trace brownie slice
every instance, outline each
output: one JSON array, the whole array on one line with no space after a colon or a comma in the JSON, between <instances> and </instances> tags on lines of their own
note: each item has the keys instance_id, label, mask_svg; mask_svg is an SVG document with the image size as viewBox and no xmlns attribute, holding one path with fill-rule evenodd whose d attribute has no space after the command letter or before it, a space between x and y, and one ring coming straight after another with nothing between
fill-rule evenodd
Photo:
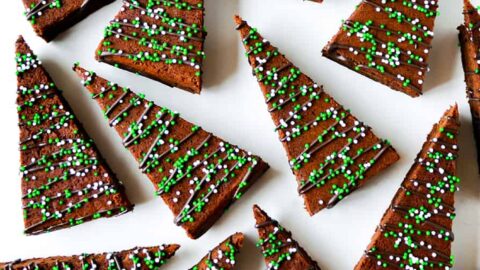
<instances>
[{"instance_id":1,"label":"brownie slice","mask_svg":"<svg viewBox=\"0 0 480 270\"><path fill-rule=\"evenodd\" d=\"M134 207L127 198L122 185L111 171L98 151L93 141L86 133L49 75L21 36L16 42L17 84L17 108L19 120L20 138L20 152L22 199L26 234L37 234L80 224L84 222L103 217L110 217L131 211Z\"/></svg>"},{"instance_id":2,"label":"brownie slice","mask_svg":"<svg viewBox=\"0 0 480 270\"><path fill-rule=\"evenodd\" d=\"M22 0L26 10L24 14L31 23L36 33L46 41L48 42L52 40L59 34L85 18L92 13L106 5L115 1L113 0L32 0Z\"/></svg>"},{"instance_id":3,"label":"brownie slice","mask_svg":"<svg viewBox=\"0 0 480 270\"><path fill-rule=\"evenodd\" d=\"M235 233L229 237L212 250L197 264L189 270L213 270L217 269L228 270L234 269L236 264L236 257L243 245L244 237L243 233Z\"/></svg>"},{"instance_id":4,"label":"brownie slice","mask_svg":"<svg viewBox=\"0 0 480 270\"><path fill-rule=\"evenodd\" d=\"M113 269L134 269L141 270L158 269L165 264L173 256L180 246L175 244L170 245L166 245L151 247L136 248L118 252L98 254L85 254L74 256L60 256L44 258L40 258L25 260L19 260L7 263L0 263L0 270L23 270L52 269L59 270L63 269L68 270L92 270L96 269L100 270Z\"/></svg>"},{"instance_id":5,"label":"brownie slice","mask_svg":"<svg viewBox=\"0 0 480 270\"><path fill-rule=\"evenodd\" d=\"M435 19L437 15L438 1L400 1L364 0L356 8L353 14L343 24L339 31L325 47L322 52L324 56L346 67L383 84L395 90L403 92L413 97L421 96L426 74L429 70L428 61L433 35Z\"/></svg>"},{"instance_id":6,"label":"brownie slice","mask_svg":"<svg viewBox=\"0 0 480 270\"><path fill-rule=\"evenodd\" d=\"M277 221L271 218L259 206L254 205L253 210L257 228L260 239L257 244L262 250L267 269L290 270L320 270L319 266L293 238L291 232L282 227Z\"/></svg>"},{"instance_id":7,"label":"brownie slice","mask_svg":"<svg viewBox=\"0 0 480 270\"><path fill-rule=\"evenodd\" d=\"M271 115L280 139L287 153L291 168L297 179L299 192L304 198L307 211L312 215L325 208L331 208L346 196L361 186L370 178L397 161L399 157L389 142L378 138L369 127L357 119L339 104L308 76L303 73L253 28L237 16L235 19L246 50L246 54L262 91L269 111Z\"/></svg>"},{"instance_id":8,"label":"brownie slice","mask_svg":"<svg viewBox=\"0 0 480 270\"><path fill-rule=\"evenodd\" d=\"M127 88L123 88L98 76L94 72L88 71L76 65L74 69L92 96L99 104L111 126L115 128L122 139L124 145L138 161L140 170L148 176L156 189L156 194L160 195L175 216L174 222L185 229L190 237L196 239L206 232L220 217L232 203L236 202L246 191L269 167L262 159L231 144L221 139L180 117L178 113L156 105L152 102L145 99L142 94L136 94Z\"/></svg>"},{"instance_id":9,"label":"brownie slice","mask_svg":"<svg viewBox=\"0 0 480 270\"><path fill-rule=\"evenodd\" d=\"M459 116L456 104L448 110L437 124L435 124L414 163L405 178L378 226L370 244L355 269L451 269L454 261L451 251L451 245L454 238L452 230L452 223L455 217L454 195L457 190L460 180L456 175L456 161L458 154L458 146Z\"/></svg>"},{"instance_id":10,"label":"brownie slice","mask_svg":"<svg viewBox=\"0 0 480 270\"><path fill-rule=\"evenodd\" d=\"M479 30L480 24L480 15L477 9L468 0L464 0L464 24L458 27L460 44L462 56L462 61L465 77L467 97L470 105L474 135L476 141L477 153L477 159L480 166L480 64L480 58L478 54L480 47L480 34Z\"/></svg>"},{"instance_id":11,"label":"brownie slice","mask_svg":"<svg viewBox=\"0 0 480 270\"><path fill-rule=\"evenodd\" d=\"M155 1L145 0L124 0L124 5L116 16L104 30L104 38L97 48L96 59L115 66L153 79L172 87L177 87L199 95L202 88L202 65L204 57L204 42L206 35L204 28L204 5L202 0Z\"/></svg>"}]
</instances>

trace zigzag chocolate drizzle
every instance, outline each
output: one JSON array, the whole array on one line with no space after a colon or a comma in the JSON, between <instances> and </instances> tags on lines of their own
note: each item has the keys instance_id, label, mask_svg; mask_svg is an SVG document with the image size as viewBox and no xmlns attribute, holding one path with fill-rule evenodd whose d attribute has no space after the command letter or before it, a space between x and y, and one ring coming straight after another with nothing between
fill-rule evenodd
<instances>
[{"instance_id":1,"label":"zigzag chocolate drizzle","mask_svg":"<svg viewBox=\"0 0 480 270\"><path fill-rule=\"evenodd\" d=\"M165 264L169 258L173 256L175 251L179 247L164 245L159 246L144 248L136 248L120 252L116 252L99 254L83 254L78 256L60 257L53 257L42 259L33 259L24 261L18 260L5 264L0 269L5 270L39 270L43 269L64 270L92 270L99 269L122 270L131 265L131 269L141 270L152 269L158 269Z\"/></svg>"},{"instance_id":2,"label":"zigzag chocolate drizzle","mask_svg":"<svg viewBox=\"0 0 480 270\"><path fill-rule=\"evenodd\" d=\"M261 239L257 242L257 247L261 247L263 256L268 260L266 270L285 269L284 263L288 261L294 260L294 256L298 255L310 260L310 256L301 248L298 242L293 239L290 232L285 229L275 220L267 217L267 221L256 224L255 227L257 230L264 229L268 231L268 237ZM315 261L311 261L305 270L320 270ZM283 240L280 240L282 234L287 239ZM267 227L274 226L273 230L268 230Z\"/></svg>"},{"instance_id":3,"label":"zigzag chocolate drizzle","mask_svg":"<svg viewBox=\"0 0 480 270\"><path fill-rule=\"evenodd\" d=\"M314 162L318 163L318 169L308 172L301 172L302 175L309 175L309 179L299 179L298 193L305 195L314 189L328 186L327 182L336 177L337 171L347 179L342 185L331 185L328 207L331 207L359 186L359 182L367 171L381 158L386 151L391 147L388 142L380 140L364 147L367 149L355 149L360 153L353 153L352 149L355 145L363 143L365 136L372 134L370 128L353 118L351 114L340 105L335 102L329 102L332 100L322 87L316 84L289 61L267 40L260 35L255 28L250 28L245 21L238 22L237 30L244 32L242 41L254 74L264 90L265 102L275 121L275 129L278 133L280 140L288 150L290 144L294 145L295 153L289 153L290 159L290 166L293 171L299 171ZM325 149L333 144L342 144L331 153L324 153ZM371 161L361 164L356 160L361 160L367 156ZM317 157L319 153L328 159L324 161ZM301 141L303 136L308 137L307 142ZM304 143L303 147L298 145L298 141ZM317 108L325 108L319 112ZM319 200L321 206L324 200ZM250 29L247 33L244 28ZM315 110L315 115L310 111Z\"/></svg>"},{"instance_id":4,"label":"zigzag chocolate drizzle","mask_svg":"<svg viewBox=\"0 0 480 270\"><path fill-rule=\"evenodd\" d=\"M179 114L168 109L157 106L145 99L143 95L137 95L129 90L122 89L110 82L96 81L97 77L93 72L83 72L83 83L87 86L95 83L92 97L96 99L101 98L105 112L113 126L120 127L124 147L140 151L137 157L139 168L151 178L156 188L156 194L178 205L175 215L174 223L178 225L196 222L195 218L207 207L213 196L225 196L220 190L231 180L240 181L233 193L228 195L232 203L241 197L245 189L249 186L258 162L257 158L246 152L221 140L210 133L181 119ZM183 194L188 191L188 197ZM238 175L241 170L242 174Z\"/></svg>"},{"instance_id":5,"label":"zigzag chocolate drizzle","mask_svg":"<svg viewBox=\"0 0 480 270\"><path fill-rule=\"evenodd\" d=\"M62 4L60 0L38 0L37 4L33 4L31 8L27 8L25 15L26 16L28 20L30 20L32 24L35 24L35 19L43 15L43 13L46 9L61 8Z\"/></svg>"},{"instance_id":6,"label":"zigzag chocolate drizzle","mask_svg":"<svg viewBox=\"0 0 480 270\"><path fill-rule=\"evenodd\" d=\"M344 22L340 31L324 49L323 55L382 83L387 84L395 90L402 91L412 96L417 96L422 94L425 74L429 71L427 60L431 47L431 40L433 36L433 25L437 12L438 6L437 1L404 1L396 0L390 1L368 0L362 0L359 11L355 12L350 18ZM362 16L362 14L369 14L372 16Z\"/></svg>"},{"instance_id":7,"label":"zigzag chocolate drizzle","mask_svg":"<svg viewBox=\"0 0 480 270\"><path fill-rule=\"evenodd\" d=\"M450 269L453 265L453 258L450 254L450 248L446 249L440 242L447 242L448 248L454 239L454 235L450 228L452 221L455 217L455 207L448 202L453 201L453 195L458 189L457 185L460 180L454 176L455 160L457 156L451 152L458 151L456 135L458 131L458 120L446 115L434 129L424 146L410 172L400 187L387 212L378 227L377 237L365 253L365 257L375 261L379 267L391 267L397 269ZM417 175L411 178L413 172ZM362 269L359 264L356 269Z\"/></svg>"},{"instance_id":8,"label":"zigzag chocolate drizzle","mask_svg":"<svg viewBox=\"0 0 480 270\"><path fill-rule=\"evenodd\" d=\"M158 1L148 1L146 6L135 0L123 0L124 5L123 10L132 9L136 9L141 10L141 16L147 16L156 21L150 24L138 17L135 20L119 19L112 20L105 30L105 37L113 36L118 39L129 40L134 40L140 47L144 47L146 51L126 52L121 50L117 50L112 42L105 43L106 49L98 52L100 57L119 56L135 60L158 62L163 62L166 64L178 64L190 66L200 72L204 53L193 46L182 46L181 44L191 40L203 42L207 33L197 25L184 23L181 18L178 18L167 12L167 8L173 8L184 11L197 10L203 10L203 5L199 6L187 4L186 2ZM166 35L171 36L175 36L179 38L179 42L174 44L170 44L161 38ZM147 52L153 49L154 54ZM140 33L135 31L140 29Z\"/></svg>"},{"instance_id":9,"label":"zigzag chocolate drizzle","mask_svg":"<svg viewBox=\"0 0 480 270\"><path fill-rule=\"evenodd\" d=\"M104 166L103 161L100 161L92 140L78 130L78 125L74 116L64 105L60 90L51 82L29 85L21 85L27 81L30 72L35 72L41 67L41 63L33 53L24 54L18 53L16 57L17 61L17 75L23 79L17 90L17 108L19 115L19 126L22 131L19 145L23 156L29 156L31 160L23 160L20 169L23 180L28 187L22 194L24 216L26 224L25 233L30 234L36 234L69 226L80 224L90 219L121 214L131 210L131 205L119 205L119 200L113 205L113 196L122 190L121 184L112 179L110 173ZM68 185L53 195L56 186L68 181L81 181L88 176L96 183L85 183L83 190L75 190L78 199L73 200ZM81 217L67 218L98 199L105 200L105 207L97 210L93 209ZM100 183L101 191L90 196L91 187Z\"/></svg>"}]
</instances>

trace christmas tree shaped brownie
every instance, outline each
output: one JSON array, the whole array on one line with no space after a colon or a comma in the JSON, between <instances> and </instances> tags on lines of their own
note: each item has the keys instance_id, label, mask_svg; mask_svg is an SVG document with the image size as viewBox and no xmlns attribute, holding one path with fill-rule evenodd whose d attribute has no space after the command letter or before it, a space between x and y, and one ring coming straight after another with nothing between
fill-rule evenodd
<instances>
[{"instance_id":1,"label":"christmas tree shaped brownie","mask_svg":"<svg viewBox=\"0 0 480 270\"><path fill-rule=\"evenodd\" d=\"M236 262L236 257L243 245L244 237L243 233L235 233L229 237L212 250L197 264L189 269L192 270L230 270L235 268Z\"/></svg>"},{"instance_id":2,"label":"christmas tree shaped brownie","mask_svg":"<svg viewBox=\"0 0 480 270\"><path fill-rule=\"evenodd\" d=\"M118 270L125 269L135 269L140 270L159 269L173 256L180 246L175 244L151 247L139 248L117 252L98 254L85 254L74 256L62 256L24 260L19 260L7 263L0 263L0 270L35 270L39 269L92 270L97 269L101 270L108 269L114 269Z\"/></svg>"},{"instance_id":3,"label":"christmas tree shaped brownie","mask_svg":"<svg viewBox=\"0 0 480 270\"><path fill-rule=\"evenodd\" d=\"M20 157L22 181L22 200L26 234L37 234L72 226L94 219L118 215L132 210L133 206L128 200L124 192L124 188L116 178L98 152L94 143L85 132L60 92L48 74L21 36L16 42L17 84L17 107L19 119L20 139Z\"/></svg>"},{"instance_id":4,"label":"christmas tree shaped brownie","mask_svg":"<svg viewBox=\"0 0 480 270\"><path fill-rule=\"evenodd\" d=\"M157 105L145 99L143 95L138 95L126 88L121 87L98 76L94 72L88 71L76 65L74 69L94 99L98 102L111 126L115 128L123 141L123 145L128 148L139 164L139 169L148 176L155 187L156 191L170 208L175 216L174 222L185 229L190 237L196 239L208 230L232 203L236 202L246 191L268 169L268 165L259 158L221 139L180 117L178 113Z\"/></svg>"},{"instance_id":5,"label":"christmas tree shaped brownie","mask_svg":"<svg viewBox=\"0 0 480 270\"><path fill-rule=\"evenodd\" d=\"M256 225L260 239L257 244L262 250L267 269L290 270L320 270L320 268L317 264L293 238L291 233L280 225L277 221L271 218L259 207L256 204L253 209Z\"/></svg>"},{"instance_id":6,"label":"christmas tree shaped brownie","mask_svg":"<svg viewBox=\"0 0 480 270\"><path fill-rule=\"evenodd\" d=\"M429 70L428 61L433 36L434 24L437 14L438 0L431 1L393 0L389 1L379 0L364 0L356 8L353 14L343 24L339 31L326 46L323 50L324 56L361 74L390 87L395 90L403 92L413 97L421 95L426 74Z\"/></svg>"},{"instance_id":7,"label":"christmas tree shaped brownie","mask_svg":"<svg viewBox=\"0 0 480 270\"><path fill-rule=\"evenodd\" d=\"M479 55L480 45L480 15L478 11L468 0L464 0L464 11L463 11L465 20L464 24L458 27L462 58L462 62L465 75L466 88L468 101L470 105L474 132L477 148L478 161L480 162L480 59Z\"/></svg>"},{"instance_id":8,"label":"christmas tree shaped brownie","mask_svg":"<svg viewBox=\"0 0 480 270\"><path fill-rule=\"evenodd\" d=\"M454 195L457 190L460 181L456 175L456 159L458 155L457 136L459 129L459 120L457 105L450 108L433 128L411 168L393 199L391 204L384 215L364 255L356 266L355 270L367 269L452 269L453 260L451 253L451 245L454 238L452 230L452 223L455 216Z\"/></svg>"},{"instance_id":9,"label":"christmas tree shaped brownie","mask_svg":"<svg viewBox=\"0 0 480 270\"><path fill-rule=\"evenodd\" d=\"M246 50L246 54L262 91L267 105L270 112L280 139L287 153L291 168L297 179L299 193L303 196L307 211L312 215L325 208L330 208L352 192L361 186L371 177L377 174L398 160L398 155L387 141L377 138L368 126L357 119L339 104L318 85L303 73L253 28L237 16L235 19Z\"/></svg>"},{"instance_id":10,"label":"christmas tree shaped brownie","mask_svg":"<svg viewBox=\"0 0 480 270\"><path fill-rule=\"evenodd\" d=\"M55 38L60 33L64 31L102 7L113 2L115 0L22 0L26 10L24 14L31 23L36 33L41 37L48 42Z\"/></svg>"},{"instance_id":11,"label":"christmas tree shaped brownie","mask_svg":"<svg viewBox=\"0 0 480 270\"><path fill-rule=\"evenodd\" d=\"M121 10L104 30L104 37L97 49L96 59L115 66L156 80L172 87L177 87L199 95L202 88L202 65L204 57L203 47L206 34L204 27L204 9L203 0L177 0L173 1L157 0L123 0L124 4Z\"/></svg>"}]
</instances>

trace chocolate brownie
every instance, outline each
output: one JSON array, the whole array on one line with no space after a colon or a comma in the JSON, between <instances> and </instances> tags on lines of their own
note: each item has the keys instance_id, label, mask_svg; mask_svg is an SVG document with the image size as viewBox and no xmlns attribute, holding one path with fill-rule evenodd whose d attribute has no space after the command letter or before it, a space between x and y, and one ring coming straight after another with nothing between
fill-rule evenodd
<instances>
[{"instance_id":1,"label":"chocolate brownie","mask_svg":"<svg viewBox=\"0 0 480 270\"><path fill-rule=\"evenodd\" d=\"M355 269L451 269L453 264L453 256L451 256L451 246L454 236L452 229L452 223L455 217L454 195L457 190L460 180L456 175L456 160L458 156L458 146L459 118L457 106L452 106L444 115L438 123L434 126L415 161L405 178L378 226L370 244Z\"/></svg>"},{"instance_id":2,"label":"chocolate brownie","mask_svg":"<svg viewBox=\"0 0 480 270\"><path fill-rule=\"evenodd\" d=\"M0 263L0 270L37 270L41 269L68 270L105 270L109 269L113 270L132 269L142 270L159 269L173 256L180 246L175 244L150 247L136 248L119 252L96 254L85 254L74 256L61 256L24 260L19 260L7 263Z\"/></svg>"},{"instance_id":3,"label":"chocolate brownie","mask_svg":"<svg viewBox=\"0 0 480 270\"><path fill-rule=\"evenodd\" d=\"M312 215L325 208L331 208L341 200L362 185L371 177L388 167L399 159L398 155L389 142L378 138L367 125L358 120L338 103L310 78L303 73L253 28L237 16L235 20L243 42L250 65L263 93L268 110L271 115L280 139L287 153L290 167L297 179L299 192L304 198L307 211Z\"/></svg>"},{"instance_id":4,"label":"chocolate brownie","mask_svg":"<svg viewBox=\"0 0 480 270\"><path fill-rule=\"evenodd\" d=\"M30 21L36 33L46 41L48 42L52 40L59 34L85 18L92 13L106 5L115 1L113 0L34 0L22 0L26 9L25 14L26 18Z\"/></svg>"},{"instance_id":5,"label":"chocolate brownie","mask_svg":"<svg viewBox=\"0 0 480 270\"><path fill-rule=\"evenodd\" d=\"M253 210L257 228L260 239L257 244L262 250L267 269L290 270L320 270L319 266L293 238L291 232L282 227L277 221L271 218L259 206L254 205Z\"/></svg>"},{"instance_id":6,"label":"chocolate brownie","mask_svg":"<svg viewBox=\"0 0 480 270\"><path fill-rule=\"evenodd\" d=\"M413 97L421 96L426 74L429 70L428 61L433 35L435 19L437 15L438 1L405 1L363 0L356 8L353 14L343 24L339 31L325 47L322 52L324 56L346 67L385 85L395 90L403 92Z\"/></svg>"},{"instance_id":7,"label":"chocolate brownie","mask_svg":"<svg viewBox=\"0 0 480 270\"><path fill-rule=\"evenodd\" d=\"M123 187L101 156L91 138L87 135L79 122L75 117L70 107L39 60L26 43L20 36L16 43L17 83L17 108L19 120L20 138L20 152L22 199L26 234L37 234L80 224L84 222L103 217L109 217L125 213L132 210L133 206L127 198Z\"/></svg>"},{"instance_id":8,"label":"chocolate brownie","mask_svg":"<svg viewBox=\"0 0 480 270\"><path fill-rule=\"evenodd\" d=\"M243 233L235 233L229 237L212 250L197 264L189 270L217 270L215 269L229 270L234 269L236 264L236 257L243 245L244 237Z\"/></svg>"},{"instance_id":9,"label":"chocolate brownie","mask_svg":"<svg viewBox=\"0 0 480 270\"><path fill-rule=\"evenodd\" d=\"M104 30L104 38L97 48L96 59L115 66L153 79L172 87L177 87L199 95L202 88L202 65L204 57L203 47L206 34L204 27L204 7L203 0L152 1L148 0L125 0L122 9Z\"/></svg>"},{"instance_id":10,"label":"chocolate brownie","mask_svg":"<svg viewBox=\"0 0 480 270\"><path fill-rule=\"evenodd\" d=\"M157 106L153 102L146 100L142 94L136 94L127 88L123 88L98 76L94 72L88 71L76 65L74 69L93 98L98 102L111 126L115 128L122 139L123 144L132 154L139 163L139 169L149 177L156 189L156 194L160 195L175 216L174 222L185 229L190 237L196 239L204 233L215 223L231 204L237 201L246 191L269 167L262 159L231 144L221 139L180 117L178 113L163 107Z\"/></svg>"},{"instance_id":11,"label":"chocolate brownie","mask_svg":"<svg viewBox=\"0 0 480 270\"><path fill-rule=\"evenodd\" d=\"M458 27L460 44L462 56L462 61L465 77L465 81L467 86L466 90L471 112L474 135L476 141L477 153L477 159L480 166L480 64L480 59L478 53L480 49L480 34L479 30L480 24L480 15L477 9L468 0L464 0L464 24Z\"/></svg>"}]
</instances>

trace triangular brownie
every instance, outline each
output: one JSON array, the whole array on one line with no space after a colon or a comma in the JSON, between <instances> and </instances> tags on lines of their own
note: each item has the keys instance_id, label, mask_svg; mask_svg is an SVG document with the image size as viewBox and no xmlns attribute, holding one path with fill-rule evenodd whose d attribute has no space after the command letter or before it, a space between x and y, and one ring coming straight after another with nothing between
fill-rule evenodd
<instances>
[{"instance_id":1,"label":"triangular brownie","mask_svg":"<svg viewBox=\"0 0 480 270\"><path fill-rule=\"evenodd\" d=\"M203 47L206 34L204 27L204 5L202 0L155 1L145 0L123 0L124 4L121 10L104 30L104 37L97 49L96 60L107 63L115 66L156 80L172 87L177 87L199 95L202 88L202 65L204 57Z\"/></svg>"},{"instance_id":2,"label":"triangular brownie","mask_svg":"<svg viewBox=\"0 0 480 270\"><path fill-rule=\"evenodd\" d=\"M236 17L237 27L247 52L247 57L260 86L280 139L287 153L291 168L297 179L299 192L304 198L307 211L312 215L325 208L331 208L338 202L365 183L370 178L397 161L399 157L389 142L377 138L370 128L358 120L339 104L318 85L303 73L253 28L240 18Z\"/></svg>"},{"instance_id":3,"label":"triangular brownie","mask_svg":"<svg viewBox=\"0 0 480 270\"><path fill-rule=\"evenodd\" d=\"M22 0L26 10L24 14L31 23L36 33L46 41L48 42L55 38L60 33L64 31L102 7L115 1L113 0L70 0L66 1L62 0Z\"/></svg>"},{"instance_id":4,"label":"triangular brownie","mask_svg":"<svg viewBox=\"0 0 480 270\"><path fill-rule=\"evenodd\" d=\"M124 192L124 188L111 171L98 151L93 141L86 133L48 74L21 36L16 42L17 82L17 107L19 119L20 139L20 157L22 181L22 200L26 234L36 234L72 226L94 219L118 215L132 210L133 206L128 200Z\"/></svg>"},{"instance_id":5,"label":"triangular brownie","mask_svg":"<svg viewBox=\"0 0 480 270\"><path fill-rule=\"evenodd\" d=\"M262 250L267 269L290 270L320 270L319 266L293 238L291 233L280 225L277 221L271 218L258 206L254 205L253 210L257 228L260 239L257 244Z\"/></svg>"},{"instance_id":6,"label":"triangular brownie","mask_svg":"<svg viewBox=\"0 0 480 270\"><path fill-rule=\"evenodd\" d=\"M363 0L355 9L354 13L343 24L339 31L326 46L323 50L324 56L346 67L383 84L395 90L403 92L413 97L421 96L426 74L429 70L428 62L433 36L434 25L438 7L438 0L430 1L396 1L374 0Z\"/></svg>"},{"instance_id":7,"label":"triangular brownie","mask_svg":"<svg viewBox=\"0 0 480 270\"><path fill-rule=\"evenodd\" d=\"M93 72L87 71L77 65L74 69L94 99L98 102L110 124L115 128L122 139L125 146L139 162L139 167L151 180L160 196L170 208L175 216L175 223L182 226L191 238L198 238L204 233L215 223L231 204L238 200L246 190L270 167L261 159L221 139L180 117L178 113L157 105L145 99L143 95L138 95L126 88L121 87L98 76Z\"/></svg>"},{"instance_id":8,"label":"triangular brownie","mask_svg":"<svg viewBox=\"0 0 480 270\"><path fill-rule=\"evenodd\" d=\"M62 256L13 261L8 263L0 263L0 270L27 270L50 269L59 270L63 269L68 270L84 270L107 269L133 269L142 270L159 269L173 256L180 246L175 244L150 247L145 247L132 249L118 252L98 254L85 254L74 256Z\"/></svg>"},{"instance_id":9,"label":"triangular brownie","mask_svg":"<svg viewBox=\"0 0 480 270\"><path fill-rule=\"evenodd\" d=\"M236 257L243 245L244 237L243 233L235 233L226 239L216 247L212 250L197 264L189 269L192 270L230 270L235 268L236 262Z\"/></svg>"},{"instance_id":10,"label":"triangular brownie","mask_svg":"<svg viewBox=\"0 0 480 270\"><path fill-rule=\"evenodd\" d=\"M460 44L462 55L462 61L465 77L467 96L471 111L474 135L475 137L477 149L477 159L480 165L480 57L479 53L480 47L480 15L477 9L471 4L469 0L464 0L464 24L458 27Z\"/></svg>"},{"instance_id":11,"label":"triangular brownie","mask_svg":"<svg viewBox=\"0 0 480 270\"><path fill-rule=\"evenodd\" d=\"M453 258L451 254L451 244L454 238L452 230L452 222L455 216L454 195L458 188L459 179L456 175L456 159L458 155L457 136L459 129L459 119L457 105L450 108L433 128L411 168L393 199L391 204L384 215L365 254L354 269L452 269Z\"/></svg>"}]
</instances>

